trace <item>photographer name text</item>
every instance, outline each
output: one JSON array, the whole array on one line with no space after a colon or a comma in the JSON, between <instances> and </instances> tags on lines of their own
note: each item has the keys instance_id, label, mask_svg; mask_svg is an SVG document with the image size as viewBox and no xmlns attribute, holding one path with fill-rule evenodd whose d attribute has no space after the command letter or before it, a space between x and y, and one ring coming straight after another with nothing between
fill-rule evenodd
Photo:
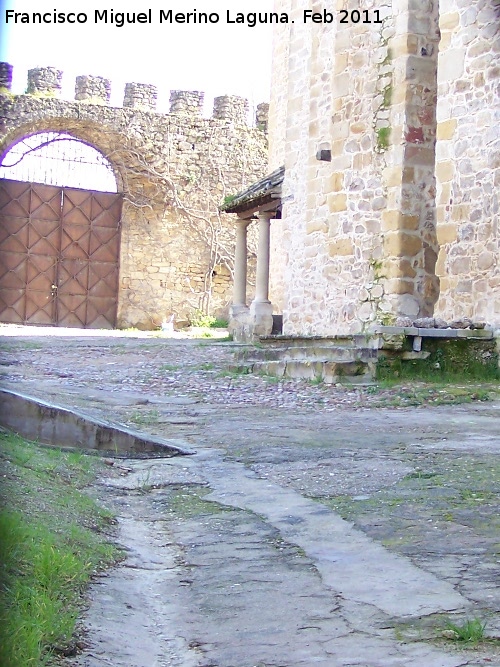
<instances>
[{"instance_id":1,"label":"photographer name text","mask_svg":"<svg viewBox=\"0 0 500 667\"><path fill-rule=\"evenodd\" d=\"M151 9L139 12L118 12L112 9L95 9L93 13L81 12L63 12L55 9L49 12L26 12L10 10L5 10L5 21L6 25L17 24L45 25L50 24L103 24L110 25L120 28L128 25L139 24L186 24L211 25L220 23L230 25L243 25L251 28L264 24L285 24L296 22L286 12L235 12L229 9L224 12L199 12L195 10L188 12L176 12L171 9L160 10L154 13ZM303 23L334 24L370 23L378 24L382 23L379 10L341 10L337 12L303 10L301 19Z\"/></svg>"}]
</instances>

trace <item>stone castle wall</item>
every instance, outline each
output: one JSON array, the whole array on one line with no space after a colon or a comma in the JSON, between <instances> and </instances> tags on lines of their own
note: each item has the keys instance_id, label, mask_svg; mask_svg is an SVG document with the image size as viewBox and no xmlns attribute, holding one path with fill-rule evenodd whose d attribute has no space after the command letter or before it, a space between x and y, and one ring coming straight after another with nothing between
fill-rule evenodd
<instances>
[{"instance_id":1,"label":"stone castle wall","mask_svg":"<svg viewBox=\"0 0 500 667\"><path fill-rule=\"evenodd\" d=\"M11 68L4 64L0 69L0 86L4 91L0 96L0 149L2 156L17 142L28 135L47 131L66 132L92 145L106 157L114 169L119 192L124 194L122 225L118 314L119 326L157 327L167 315L175 314L178 320L187 320L194 310L203 308L218 316L226 316L232 293L234 230L230 216L219 215L218 208L226 196L244 188L262 176L267 171L267 136L261 128L247 126L247 101L233 96L222 96L215 99L213 118L202 118L203 93L195 91L172 91L170 114L155 113L156 89L151 85L127 83L123 108L109 107L110 83L100 77L77 77L75 101L59 100L62 73L52 68L38 68L30 72L28 88L32 94L14 96L5 91L10 86ZM264 104L258 110L260 127L266 124Z\"/></svg>"},{"instance_id":2,"label":"stone castle wall","mask_svg":"<svg viewBox=\"0 0 500 667\"><path fill-rule=\"evenodd\" d=\"M289 24L288 51L278 39L274 51L274 79L280 84L272 90L270 128L282 137L270 137L271 166L283 159L286 169L283 187L283 220L272 222L273 252L271 263L271 298L277 312L283 312L284 334L323 334L364 332L375 322L390 323L400 316L415 318L437 314L449 320L465 315L500 323L498 308L498 216L495 180L498 188L498 97L498 25L493 0L465 3L455 0L386 0L362 3L340 0L334 9L327 1L279 0L295 23ZM303 10L334 12L334 23L303 23ZM342 9L372 18L372 23L354 22L340 23Z\"/></svg>"},{"instance_id":3,"label":"stone castle wall","mask_svg":"<svg viewBox=\"0 0 500 667\"><path fill-rule=\"evenodd\" d=\"M435 313L448 320L460 313L470 318L500 324L500 229L499 211L500 173L500 9L495 2L462 3L457 0L448 0L442 4L440 20L441 37L438 72L437 137L436 156L438 235L440 247L437 269L441 284L441 291Z\"/></svg>"},{"instance_id":4,"label":"stone castle wall","mask_svg":"<svg viewBox=\"0 0 500 667\"><path fill-rule=\"evenodd\" d=\"M373 284L373 266L382 256L380 231L382 211L387 203L382 177L387 158L376 151L376 112L374 102L378 95L382 107L382 87L387 84L382 64L387 56L387 38L380 25L360 24L339 25L339 11L334 24L303 23L302 16L310 3L300 0L293 5L288 59L280 58L281 75L287 82L285 149L285 179L283 187L283 207L281 255L285 267L281 281L271 280L271 301L283 304L284 333L326 335L332 332L358 331L371 316L380 296L380 286ZM331 11L331 2L313 2L312 9L317 12ZM388 16L387 8L376 4L382 18ZM280 102L272 97L271 112ZM372 11L375 3L367 3L367 10ZM271 150L280 143L271 141Z\"/></svg>"}]
</instances>

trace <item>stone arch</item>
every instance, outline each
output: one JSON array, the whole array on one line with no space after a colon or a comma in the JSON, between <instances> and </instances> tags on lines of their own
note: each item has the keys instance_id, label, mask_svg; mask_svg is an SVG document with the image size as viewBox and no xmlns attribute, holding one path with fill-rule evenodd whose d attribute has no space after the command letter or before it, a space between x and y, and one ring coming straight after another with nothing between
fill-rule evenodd
<instances>
[{"instance_id":1,"label":"stone arch","mask_svg":"<svg viewBox=\"0 0 500 667\"><path fill-rule=\"evenodd\" d=\"M0 66L0 156L22 137L43 131L64 132L94 147L111 163L123 200L117 321L117 327L157 328L164 318L175 315L177 323L186 322L202 300L209 296L211 311L221 318L227 313L230 296L229 282L205 280L216 263L232 263L233 230L227 215L221 214L218 208L224 197L261 176L266 164L266 135L261 129L249 127L242 116L245 106L241 100L222 96L215 105L212 119L201 116L203 93L198 91L171 91L171 109L169 114L155 112L154 89L143 84L127 84L122 108L109 106L109 82L99 77L77 76L74 101L61 99L59 82L63 73L50 68L37 68L28 74L28 94L18 95L9 93L11 66Z\"/></svg>"},{"instance_id":2,"label":"stone arch","mask_svg":"<svg viewBox=\"0 0 500 667\"><path fill-rule=\"evenodd\" d=\"M125 137L111 128L97 123L75 119L71 119L62 115L55 117L44 117L33 122L19 124L6 133L0 142L0 166L6 156L19 142L28 137L44 133L53 133L69 135L98 152L109 164L115 178L117 192L124 192L126 179L124 172L127 167L126 163L112 158L117 146L123 145Z\"/></svg>"},{"instance_id":3,"label":"stone arch","mask_svg":"<svg viewBox=\"0 0 500 667\"><path fill-rule=\"evenodd\" d=\"M43 158L40 164L39 178L34 174L2 173L0 184L0 213L2 220L0 244L0 319L5 322L92 328L113 328L117 322L121 245L122 195L116 193L122 182L119 170L94 143L92 136L79 128L46 119L25 125L19 125L3 139L1 163L24 140L41 135L49 140L67 137L102 157L102 165L112 174L113 187L102 188L67 181L71 167L62 182L59 177L43 174ZM62 162L71 163L73 158L64 157Z\"/></svg>"},{"instance_id":4,"label":"stone arch","mask_svg":"<svg viewBox=\"0 0 500 667\"><path fill-rule=\"evenodd\" d=\"M71 187L96 191L117 193L117 181L112 166L103 154L87 143L71 135L61 132L39 132L23 138L6 151L0 164L0 176L12 180L43 183L63 187Z\"/></svg>"}]
</instances>

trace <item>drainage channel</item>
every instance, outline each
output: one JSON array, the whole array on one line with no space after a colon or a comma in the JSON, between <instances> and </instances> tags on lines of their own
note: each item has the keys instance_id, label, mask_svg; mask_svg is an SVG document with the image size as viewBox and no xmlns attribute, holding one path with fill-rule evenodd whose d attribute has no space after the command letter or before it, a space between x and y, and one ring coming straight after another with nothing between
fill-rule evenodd
<instances>
[{"instance_id":1,"label":"drainage channel","mask_svg":"<svg viewBox=\"0 0 500 667\"><path fill-rule=\"evenodd\" d=\"M0 389L0 425L28 439L46 445L95 453L107 456L134 458L160 458L195 454L194 450L185 446L183 441L151 437L124 427L115 423L94 418L80 411L72 410L12 390Z\"/></svg>"}]
</instances>

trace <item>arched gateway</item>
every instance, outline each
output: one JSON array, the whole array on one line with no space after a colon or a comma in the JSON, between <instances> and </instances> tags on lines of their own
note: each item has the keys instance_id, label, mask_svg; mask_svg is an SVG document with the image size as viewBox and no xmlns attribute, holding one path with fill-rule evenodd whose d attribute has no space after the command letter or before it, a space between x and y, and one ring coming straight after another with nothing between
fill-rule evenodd
<instances>
[{"instance_id":1,"label":"arched gateway","mask_svg":"<svg viewBox=\"0 0 500 667\"><path fill-rule=\"evenodd\" d=\"M258 126L248 126L248 101L232 94L215 97L212 117L203 117L204 94L200 91L170 90L170 113L161 113L156 108L157 90L150 84L126 83L122 107L110 106L111 82L98 76L78 75L73 101L60 98L63 72L51 67L35 68L28 72L27 94L11 94L12 66L0 62L0 158L20 140L51 131L71 136L51 144L58 149L76 144L75 137L98 150L112 164L111 185L98 186L84 182L53 182L44 176L0 174L0 177L25 182L24 188L6 192L3 188L0 210L14 230L4 231L0 243L3 263L9 262L0 277L0 291L4 295L0 307L0 321L113 327L116 307L116 326L120 328L157 329L165 318L175 317L177 327L188 323L199 310L222 319L228 316L233 268L234 229L229 215L222 214L219 207L225 198L256 180L260 179L267 166L267 104L258 105L256 111ZM97 190L122 193L117 305L105 290L115 285L116 275L107 271L118 248L111 248L112 241L118 241L118 232L111 221L119 213L119 194L110 197ZM40 266L39 240L33 248L30 234L43 238L44 252L55 253L57 230L62 240L56 254L43 254L44 265ZM54 281L54 274L68 267L62 284ZM101 173L101 166L89 165L90 175ZM63 185L75 190L53 191ZM50 183L43 188L26 183ZM56 295L46 289L56 284ZM72 290L69 304L65 290ZM95 274L106 264L106 272ZM85 166L80 158L79 171Z\"/></svg>"},{"instance_id":2,"label":"arched gateway","mask_svg":"<svg viewBox=\"0 0 500 667\"><path fill-rule=\"evenodd\" d=\"M0 169L0 300L0 322L94 328L111 328L116 325L118 292L122 196L116 192L116 182L110 165L97 150L67 134L49 132L32 135L15 144L4 156Z\"/></svg>"}]
</instances>

